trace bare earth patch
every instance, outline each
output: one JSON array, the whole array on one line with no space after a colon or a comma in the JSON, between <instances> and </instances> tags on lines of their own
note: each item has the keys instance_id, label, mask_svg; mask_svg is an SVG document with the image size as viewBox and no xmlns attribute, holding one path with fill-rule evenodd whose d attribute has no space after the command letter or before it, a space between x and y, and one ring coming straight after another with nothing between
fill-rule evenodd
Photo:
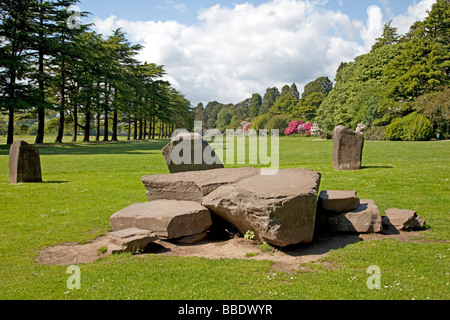
<instances>
[{"instance_id":1,"label":"bare earth patch","mask_svg":"<svg viewBox=\"0 0 450 320\"><path fill-rule=\"evenodd\" d=\"M299 265L316 262L321 258L327 256L330 251L339 249L356 242L393 238L402 241L410 241L421 234L416 232L402 232L394 234L344 234L322 235L309 244L301 244L273 250L268 252L262 252L254 241L236 237L227 241L215 242L206 240L192 245L182 245L166 241L158 240L149 245L145 253L137 256L144 256L148 254L154 254L167 256L196 257L211 259L234 259L265 260L274 261L271 271L282 272L309 271ZM110 243L107 235L87 244L69 243L46 248L42 250L36 260L42 265L68 265L90 263L108 255L99 251Z\"/></svg>"}]
</instances>

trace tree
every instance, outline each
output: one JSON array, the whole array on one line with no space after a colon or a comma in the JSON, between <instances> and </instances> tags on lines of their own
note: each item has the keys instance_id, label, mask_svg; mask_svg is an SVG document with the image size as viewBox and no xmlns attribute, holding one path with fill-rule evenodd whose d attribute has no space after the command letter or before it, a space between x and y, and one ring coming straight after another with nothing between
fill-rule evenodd
<instances>
[{"instance_id":1,"label":"tree","mask_svg":"<svg viewBox=\"0 0 450 320\"><path fill-rule=\"evenodd\" d=\"M267 114L275 103L280 95L279 91L276 87L272 87L267 89L262 101L262 105L261 106L259 115Z\"/></svg>"},{"instance_id":2,"label":"tree","mask_svg":"<svg viewBox=\"0 0 450 320\"><path fill-rule=\"evenodd\" d=\"M30 22L34 14L31 5L31 1L23 0L4 0L0 2L0 40L1 47L0 56L0 108L8 111L8 131L7 144L12 144L14 140L14 125L15 127L14 114L19 110L30 107L30 103L34 95L33 82L29 80L31 69L31 57L28 50L32 40L31 37L32 26Z\"/></svg>"},{"instance_id":3,"label":"tree","mask_svg":"<svg viewBox=\"0 0 450 320\"><path fill-rule=\"evenodd\" d=\"M316 117L317 111L326 96L323 92L314 92L306 97L301 99L297 104L294 109L292 115L294 119L300 119L306 122L309 121L313 122Z\"/></svg>"},{"instance_id":4,"label":"tree","mask_svg":"<svg viewBox=\"0 0 450 320\"><path fill-rule=\"evenodd\" d=\"M328 77L320 77L312 81L306 85L304 89L304 93L302 94L302 98L306 98L310 95L317 92L322 92L326 97L330 91L331 91L333 87L333 83L331 81ZM342 63L339 68L337 73L347 64L343 63Z\"/></svg>"},{"instance_id":5,"label":"tree","mask_svg":"<svg viewBox=\"0 0 450 320\"><path fill-rule=\"evenodd\" d=\"M256 117L260 114L260 110L262 105L262 98L260 94L256 93L254 95L253 93L251 100L248 112L249 117L252 119Z\"/></svg>"},{"instance_id":6,"label":"tree","mask_svg":"<svg viewBox=\"0 0 450 320\"><path fill-rule=\"evenodd\" d=\"M373 45L372 50L373 51L383 46L390 45L398 43L400 37L398 34L398 28L392 27L391 26L392 20L389 21L389 22L384 25L383 33L382 36L376 39L376 43Z\"/></svg>"},{"instance_id":7,"label":"tree","mask_svg":"<svg viewBox=\"0 0 450 320\"><path fill-rule=\"evenodd\" d=\"M299 94L296 85L292 84L290 88L287 84L282 88L281 93L274 105L270 108L271 113L276 115L287 114L291 114L295 106L299 100Z\"/></svg>"},{"instance_id":8,"label":"tree","mask_svg":"<svg viewBox=\"0 0 450 320\"><path fill-rule=\"evenodd\" d=\"M450 87L447 87L442 90L436 93L428 93L423 95L416 99L413 105L414 109L428 118L432 122L434 132L440 134L441 138L448 139L450 138L450 102L449 98L450 94Z\"/></svg>"}]
</instances>

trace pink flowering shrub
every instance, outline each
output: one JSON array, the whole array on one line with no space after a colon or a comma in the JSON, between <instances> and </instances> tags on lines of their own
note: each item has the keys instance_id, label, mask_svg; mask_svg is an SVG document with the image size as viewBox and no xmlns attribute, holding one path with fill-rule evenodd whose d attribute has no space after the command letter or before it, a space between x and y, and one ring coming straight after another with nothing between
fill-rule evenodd
<instances>
[{"instance_id":1,"label":"pink flowering shrub","mask_svg":"<svg viewBox=\"0 0 450 320\"><path fill-rule=\"evenodd\" d=\"M289 125L285 132L285 135L290 135L298 133L303 134L310 135L311 133L311 129L313 128L313 124L309 122L305 123L302 122L304 121L292 121Z\"/></svg>"},{"instance_id":2,"label":"pink flowering shrub","mask_svg":"<svg viewBox=\"0 0 450 320\"><path fill-rule=\"evenodd\" d=\"M297 133L299 133L298 128L299 126L303 124L303 122L301 121L292 121L289 125L289 126L286 130L284 134L287 135L291 135Z\"/></svg>"},{"instance_id":3,"label":"pink flowering shrub","mask_svg":"<svg viewBox=\"0 0 450 320\"><path fill-rule=\"evenodd\" d=\"M311 129L313 128L313 124L309 122L308 122L304 124L303 123L303 127L305 134L309 136L311 133Z\"/></svg>"},{"instance_id":4,"label":"pink flowering shrub","mask_svg":"<svg viewBox=\"0 0 450 320\"><path fill-rule=\"evenodd\" d=\"M244 130L243 128L244 133L248 131L248 130L251 125L251 123L247 123L249 124L245 125Z\"/></svg>"}]
</instances>

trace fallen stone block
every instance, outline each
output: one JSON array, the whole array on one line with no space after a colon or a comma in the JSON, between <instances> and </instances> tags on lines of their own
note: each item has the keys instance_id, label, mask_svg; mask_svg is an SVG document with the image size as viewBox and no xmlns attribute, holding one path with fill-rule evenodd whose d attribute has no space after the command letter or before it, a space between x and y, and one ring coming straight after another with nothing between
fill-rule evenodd
<instances>
[{"instance_id":1,"label":"fallen stone block","mask_svg":"<svg viewBox=\"0 0 450 320\"><path fill-rule=\"evenodd\" d=\"M360 200L360 204L356 210L335 215L327 216L327 225L330 231L335 232L343 232L366 233L377 233L382 231L382 218L379 209L374 200L367 199L363 200Z\"/></svg>"},{"instance_id":2,"label":"fallen stone block","mask_svg":"<svg viewBox=\"0 0 450 320\"><path fill-rule=\"evenodd\" d=\"M219 187L225 185L237 182L243 179L260 174L260 170L255 168L223 168L203 171L199 172L184 172L178 173L147 176L142 177L142 181L147 190L146 195L150 201L163 199L193 201L202 203L204 197Z\"/></svg>"},{"instance_id":3,"label":"fallen stone block","mask_svg":"<svg viewBox=\"0 0 450 320\"><path fill-rule=\"evenodd\" d=\"M319 198L319 210L324 211L328 211L336 213L340 213L347 212L357 209L360 204L360 200L358 199L356 191L332 190L325 190L320 193Z\"/></svg>"},{"instance_id":4,"label":"fallen stone block","mask_svg":"<svg viewBox=\"0 0 450 320\"><path fill-rule=\"evenodd\" d=\"M363 133L358 133L344 126L339 126L334 129L332 136L333 136L334 149L333 154L333 170L357 170L361 169L362 159L362 155L364 144L364 137Z\"/></svg>"},{"instance_id":5,"label":"fallen stone block","mask_svg":"<svg viewBox=\"0 0 450 320\"><path fill-rule=\"evenodd\" d=\"M232 184L219 187L204 197L203 205L222 218L235 226L243 236L249 230L253 231L256 237L270 244L278 246L285 246L294 244L311 242L313 237L317 204L317 195L321 177L320 173L309 170L297 169L281 169L277 174L269 176L257 175L240 180Z\"/></svg>"},{"instance_id":6,"label":"fallen stone block","mask_svg":"<svg viewBox=\"0 0 450 320\"><path fill-rule=\"evenodd\" d=\"M208 170L220 168L224 168L223 164L207 141L205 141L201 135L197 133L182 133L178 135L168 144L162 149L162 153L166 161L167 166L170 172L171 173Z\"/></svg>"},{"instance_id":7,"label":"fallen stone block","mask_svg":"<svg viewBox=\"0 0 450 320\"><path fill-rule=\"evenodd\" d=\"M41 164L40 159L39 151L34 146L30 145L24 141L16 141L11 145L9 153L10 184L25 182L42 182Z\"/></svg>"},{"instance_id":8,"label":"fallen stone block","mask_svg":"<svg viewBox=\"0 0 450 320\"><path fill-rule=\"evenodd\" d=\"M425 226L425 220L417 215L416 211L410 210L400 209L394 208L390 208L385 211L385 217L383 217L383 224L386 228L393 227L398 230L411 231L416 231L423 230Z\"/></svg>"},{"instance_id":9,"label":"fallen stone block","mask_svg":"<svg viewBox=\"0 0 450 320\"><path fill-rule=\"evenodd\" d=\"M113 231L116 231L129 228L135 228L147 230L151 230L158 237L166 239L172 239L199 234L208 230L212 225L211 216L209 210L196 202L190 201L164 200L158 200L150 202L133 204L119 211L112 215L110 220Z\"/></svg>"},{"instance_id":10,"label":"fallen stone block","mask_svg":"<svg viewBox=\"0 0 450 320\"><path fill-rule=\"evenodd\" d=\"M149 230L145 230L134 228L125 229L110 233L110 241L106 250L110 253L133 252L140 250L144 250L147 245L151 242L155 241L159 238Z\"/></svg>"}]
</instances>

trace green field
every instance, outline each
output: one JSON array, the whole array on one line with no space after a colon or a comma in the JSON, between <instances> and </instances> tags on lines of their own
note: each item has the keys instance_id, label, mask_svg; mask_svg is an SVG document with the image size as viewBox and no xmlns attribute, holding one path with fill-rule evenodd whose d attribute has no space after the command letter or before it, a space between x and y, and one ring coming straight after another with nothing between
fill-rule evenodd
<instances>
[{"instance_id":1,"label":"green field","mask_svg":"<svg viewBox=\"0 0 450 320\"><path fill-rule=\"evenodd\" d=\"M449 237L450 225L449 211L450 205L450 141L418 142L366 142L363 157L363 169L358 171L337 172L332 170L332 142L307 138L283 137L280 142L280 168L306 168L322 172L321 190L330 189L357 190L359 198L374 199L382 211L392 207L416 210L427 222L429 229L422 232L419 238L409 242L388 239L354 243L330 252L324 260L333 268L324 268L323 264L313 263L307 266L312 272L290 274L269 272L272 262L266 261L189 258L148 255L142 258L127 254L108 256L90 264L80 264L82 285L80 290L69 290L65 284L68 278L67 267L39 265L35 260L42 248L68 242L86 243L110 230L109 219L112 214L130 204L146 201L145 190L140 180L142 175L169 173L160 150L168 141L151 141L54 145L50 143L39 146L44 183L9 185L8 150L4 138L0 138L0 299L278 299L408 299L450 299ZM381 290L369 290L366 285L367 267L377 265L381 270Z\"/></svg>"}]
</instances>

